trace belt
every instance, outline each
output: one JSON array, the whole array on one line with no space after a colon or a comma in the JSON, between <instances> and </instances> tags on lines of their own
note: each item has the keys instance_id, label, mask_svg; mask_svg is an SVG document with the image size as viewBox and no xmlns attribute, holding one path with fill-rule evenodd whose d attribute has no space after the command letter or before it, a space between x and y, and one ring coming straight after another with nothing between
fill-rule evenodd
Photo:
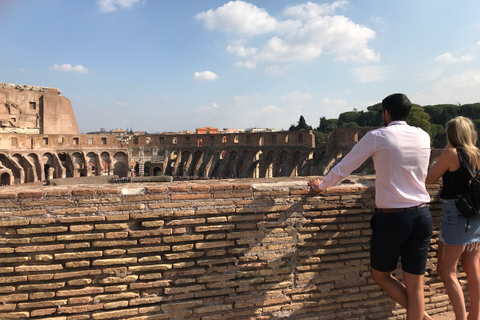
<instances>
[{"instance_id":1,"label":"belt","mask_svg":"<svg viewBox=\"0 0 480 320\"><path fill-rule=\"evenodd\" d=\"M424 203L423 204L416 206L405 208L376 208L375 211L381 213L398 213L411 211L422 208L428 206L426 205L428 204Z\"/></svg>"}]
</instances>

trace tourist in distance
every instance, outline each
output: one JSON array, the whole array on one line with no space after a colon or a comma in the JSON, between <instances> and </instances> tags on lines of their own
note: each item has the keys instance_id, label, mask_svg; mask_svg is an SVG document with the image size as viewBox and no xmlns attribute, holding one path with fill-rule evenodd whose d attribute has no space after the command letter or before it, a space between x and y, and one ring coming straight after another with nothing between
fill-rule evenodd
<instances>
[{"instance_id":1,"label":"tourist in distance","mask_svg":"<svg viewBox=\"0 0 480 320\"><path fill-rule=\"evenodd\" d=\"M443 218L441 224L438 247L438 261L437 272L443 282L453 308L457 320L480 320L480 219L471 219L467 224L467 219L461 216L455 205L459 198L459 194L464 194L469 187L469 182L471 175L468 169L462 165L460 158L467 160L474 173L480 169L480 151L476 146L477 134L471 120L464 117L455 117L446 124L447 145L440 157L428 174L426 180L427 184L435 183L441 176L443 181L443 187L440 195L442 202ZM467 317L466 305L462 288L456 276L457 266L459 259L467 277L470 301L470 309Z\"/></svg>"},{"instance_id":2,"label":"tourist in distance","mask_svg":"<svg viewBox=\"0 0 480 320\"><path fill-rule=\"evenodd\" d=\"M424 277L430 241L433 230L433 224L427 203L431 200L426 188L425 179L427 174L430 154L430 136L420 128L407 125L406 119L411 109L411 101L403 94L393 94L383 99L381 112L385 127L369 131L338 164L328 173L322 181L315 179L308 182L313 191L321 192L346 177L372 156L376 172L375 188L376 213L371 220L372 232L370 250L371 272L372 279L388 294L401 305L407 309L407 320L433 319L425 312L424 291ZM392 275L400 257L402 262L403 284Z\"/></svg>"}]
</instances>

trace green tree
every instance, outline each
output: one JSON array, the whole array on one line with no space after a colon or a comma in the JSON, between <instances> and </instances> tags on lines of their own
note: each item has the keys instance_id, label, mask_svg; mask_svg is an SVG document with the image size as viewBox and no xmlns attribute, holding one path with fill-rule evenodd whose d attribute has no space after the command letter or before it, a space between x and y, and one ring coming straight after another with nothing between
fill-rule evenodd
<instances>
[{"instance_id":1,"label":"green tree","mask_svg":"<svg viewBox=\"0 0 480 320\"><path fill-rule=\"evenodd\" d=\"M289 129L289 131L307 131L312 130L312 127L307 124L303 115L301 115L298 122L296 126L292 124Z\"/></svg>"},{"instance_id":2,"label":"green tree","mask_svg":"<svg viewBox=\"0 0 480 320\"><path fill-rule=\"evenodd\" d=\"M428 115L423 108L419 106L413 105L411 109L410 113L407 119L407 123L410 125L421 128L431 136L431 126L429 113Z\"/></svg>"},{"instance_id":3,"label":"green tree","mask_svg":"<svg viewBox=\"0 0 480 320\"><path fill-rule=\"evenodd\" d=\"M315 145L318 146L326 142L326 139L327 133L320 132L319 130L315 129L312 131L315 137Z\"/></svg>"},{"instance_id":4,"label":"green tree","mask_svg":"<svg viewBox=\"0 0 480 320\"><path fill-rule=\"evenodd\" d=\"M338 124L338 119L326 119L325 117L321 117L320 120L319 126L318 126L317 130L323 133L328 133L332 132L337 128Z\"/></svg>"},{"instance_id":5,"label":"green tree","mask_svg":"<svg viewBox=\"0 0 480 320\"><path fill-rule=\"evenodd\" d=\"M348 127L352 127L352 124L350 123L356 123L358 127L358 123L356 121L359 116L360 116L360 112L354 111L346 111L348 112L344 112L339 115L339 124L338 122L339 127L346 127L348 123L349 124Z\"/></svg>"}]
</instances>

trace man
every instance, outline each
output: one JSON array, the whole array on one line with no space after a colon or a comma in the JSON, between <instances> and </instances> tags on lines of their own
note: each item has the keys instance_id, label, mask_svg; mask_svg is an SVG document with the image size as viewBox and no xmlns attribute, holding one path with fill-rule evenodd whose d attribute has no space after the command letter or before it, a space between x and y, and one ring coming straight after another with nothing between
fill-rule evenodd
<instances>
[{"instance_id":1,"label":"man","mask_svg":"<svg viewBox=\"0 0 480 320\"><path fill-rule=\"evenodd\" d=\"M425 186L430 154L430 136L421 129L407 125L405 121L411 109L411 101L403 94L392 94L382 101L382 117L386 126L369 132L362 138L337 166L332 169L322 181L316 179L309 182L309 186L316 192L320 192L340 181L352 172L371 156L373 159L376 172L376 213L371 219L372 232L370 250L372 279L396 301L407 309L407 320L433 319L425 313L424 296L424 275L433 226L429 209L426 204L431 200ZM391 274L397 268L398 258L401 258L404 285Z\"/></svg>"}]
</instances>

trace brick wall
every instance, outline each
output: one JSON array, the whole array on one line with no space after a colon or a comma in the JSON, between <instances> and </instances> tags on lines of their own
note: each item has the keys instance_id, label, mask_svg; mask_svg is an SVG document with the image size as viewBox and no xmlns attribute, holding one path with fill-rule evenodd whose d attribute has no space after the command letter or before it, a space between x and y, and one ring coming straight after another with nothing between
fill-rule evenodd
<instances>
[{"instance_id":1,"label":"brick wall","mask_svg":"<svg viewBox=\"0 0 480 320\"><path fill-rule=\"evenodd\" d=\"M140 320L165 319L262 319L403 319L406 315L369 278L369 221L374 207L373 188L354 185L330 188L328 194L320 196L309 193L305 178L279 179L205 181L162 184L135 184L65 187L6 187L0 191L0 319L41 319L46 320L117 319ZM436 201L432 206L436 227L429 257L425 288L428 311L432 314L446 311L449 305L447 297L435 272L438 225L440 217L439 205ZM432 186L432 195L438 192L437 186Z\"/></svg>"}]
</instances>

